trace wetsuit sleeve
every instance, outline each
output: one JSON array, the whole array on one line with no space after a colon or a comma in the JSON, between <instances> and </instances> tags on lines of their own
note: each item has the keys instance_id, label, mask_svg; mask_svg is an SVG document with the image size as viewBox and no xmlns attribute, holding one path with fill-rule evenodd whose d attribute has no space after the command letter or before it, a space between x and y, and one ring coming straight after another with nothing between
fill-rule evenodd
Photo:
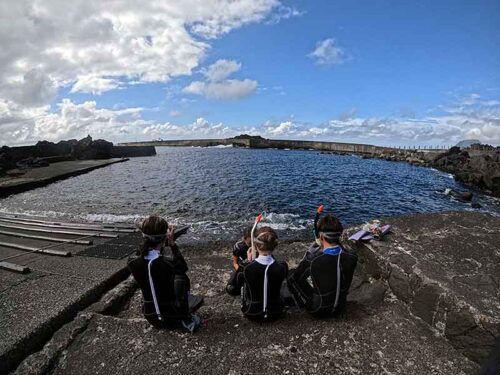
<instances>
[{"instance_id":1,"label":"wetsuit sleeve","mask_svg":"<svg viewBox=\"0 0 500 375\"><path fill-rule=\"evenodd\" d=\"M301 261L298 266L293 272L290 276L290 278L297 282L298 282L310 276L310 267L311 261L308 256L305 256ZM288 272L288 267L287 270Z\"/></svg>"},{"instance_id":2,"label":"wetsuit sleeve","mask_svg":"<svg viewBox=\"0 0 500 375\"><path fill-rule=\"evenodd\" d=\"M170 247L173 255L172 261L174 268L177 273L184 273L188 271L188 267L186 262L176 244L174 244L174 245Z\"/></svg>"},{"instance_id":3,"label":"wetsuit sleeve","mask_svg":"<svg viewBox=\"0 0 500 375\"><path fill-rule=\"evenodd\" d=\"M233 256L239 257L239 242L237 242L233 247Z\"/></svg>"},{"instance_id":4,"label":"wetsuit sleeve","mask_svg":"<svg viewBox=\"0 0 500 375\"><path fill-rule=\"evenodd\" d=\"M237 272L236 277L236 287L237 289L241 289L243 287L245 278L244 277L245 267L247 266L240 266L240 267Z\"/></svg>"}]
</instances>

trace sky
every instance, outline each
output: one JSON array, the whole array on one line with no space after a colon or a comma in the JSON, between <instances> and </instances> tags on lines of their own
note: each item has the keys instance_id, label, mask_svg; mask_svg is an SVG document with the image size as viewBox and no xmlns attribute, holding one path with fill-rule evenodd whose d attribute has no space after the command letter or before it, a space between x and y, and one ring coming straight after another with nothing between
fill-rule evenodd
<instances>
[{"instance_id":1,"label":"sky","mask_svg":"<svg viewBox=\"0 0 500 375\"><path fill-rule=\"evenodd\" d=\"M500 145L500 2L496 0L434 0L408 1L386 0L294 0L151 0L147 1L91 0L0 0L0 145L27 145L43 139L53 141L90 136L117 142L168 139L224 138L244 133L277 139L303 139L408 146L452 145L463 139L477 139L484 143Z\"/></svg>"}]
</instances>

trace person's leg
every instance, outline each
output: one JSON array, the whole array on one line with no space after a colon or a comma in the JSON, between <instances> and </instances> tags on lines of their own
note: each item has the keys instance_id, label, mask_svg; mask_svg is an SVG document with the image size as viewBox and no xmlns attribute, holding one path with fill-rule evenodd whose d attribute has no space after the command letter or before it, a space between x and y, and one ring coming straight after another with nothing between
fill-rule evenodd
<instances>
[{"instance_id":1,"label":"person's leg","mask_svg":"<svg viewBox=\"0 0 500 375\"><path fill-rule=\"evenodd\" d=\"M238 276L241 271L241 266L237 271L233 271L231 274L230 278L226 286L226 291L229 295L236 296L240 295L241 291L241 287L239 287L238 282Z\"/></svg>"},{"instance_id":2,"label":"person's leg","mask_svg":"<svg viewBox=\"0 0 500 375\"><path fill-rule=\"evenodd\" d=\"M311 299L313 295L313 288L306 279L301 280L297 282L292 272L287 281L288 288L292 295L298 307L303 308L308 304Z\"/></svg>"}]
</instances>

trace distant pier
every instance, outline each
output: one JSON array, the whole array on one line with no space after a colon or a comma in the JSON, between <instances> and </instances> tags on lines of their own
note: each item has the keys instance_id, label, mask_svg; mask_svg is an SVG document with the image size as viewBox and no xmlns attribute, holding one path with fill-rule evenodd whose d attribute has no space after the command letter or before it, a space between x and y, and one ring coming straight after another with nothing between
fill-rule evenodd
<instances>
[{"instance_id":1,"label":"distant pier","mask_svg":"<svg viewBox=\"0 0 500 375\"><path fill-rule=\"evenodd\" d=\"M413 147L386 147L367 144L320 141L286 140L265 139L259 136L238 136L233 138L215 139L179 140L159 140L135 142L121 143L120 146L158 146L181 147L208 147L221 145L238 147L251 148L300 149L356 154L365 155L377 155L385 153L398 152L403 150L436 154L446 151L446 148L438 146L434 148Z\"/></svg>"}]
</instances>

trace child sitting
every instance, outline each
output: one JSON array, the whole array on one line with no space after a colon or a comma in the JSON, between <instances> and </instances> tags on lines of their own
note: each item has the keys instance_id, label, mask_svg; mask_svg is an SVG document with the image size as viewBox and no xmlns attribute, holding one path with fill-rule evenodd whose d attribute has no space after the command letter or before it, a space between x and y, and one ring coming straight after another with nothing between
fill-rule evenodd
<instances>
[{"instance_id":1,"label":"child sitting","mask_svg":"<svg viewBox=\"0 0 500 375\"><path fill-rule=\"evenodd\" d=\"M239 274L242 270L244 265L247 264L247 252L250 246L251 242L251 228L248 228L244 231L242 239L236 243L233 248L232 263L233 271L228 282L226 286L226 290L228 294L235 296L240 295L241 291L241 287L237 288L237 279Z\"/></svg>"},{"instance_id":2,"label":"child sitting","mask_svg":"<svg viewBox=\"0 0 500 375\"><path fill-rule=\"evenodd\" d=\"M288 267L285 262L276 260L272 254L278 243L276 231L269 227L263 227L257 230L254 240L254 245L258 253L258 257L254 260L252 258L252 249L248 249L248 256L250 263L240 268L243 268L237 277L237 286L243 286L242 309L243 314L250 320L263 321L273 321L280 317L283 311L284 305L280 293L282 283L286 279L288 271Z\"/></svg>"}]
</instances>

